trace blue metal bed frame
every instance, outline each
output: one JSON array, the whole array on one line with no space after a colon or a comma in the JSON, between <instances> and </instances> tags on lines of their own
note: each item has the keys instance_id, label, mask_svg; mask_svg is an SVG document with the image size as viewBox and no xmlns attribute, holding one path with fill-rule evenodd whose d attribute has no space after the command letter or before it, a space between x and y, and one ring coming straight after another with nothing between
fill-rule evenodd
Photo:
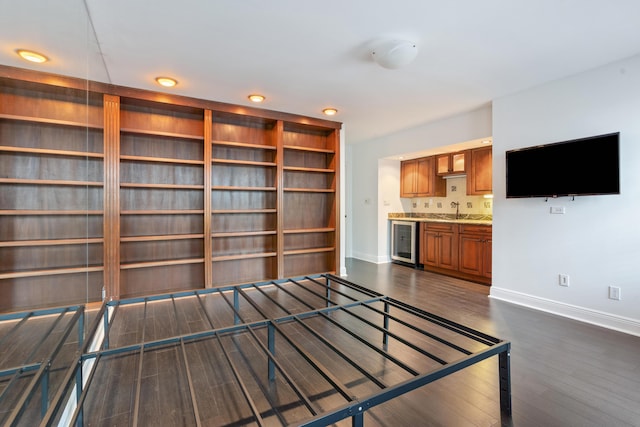
<instances>
[{"instance_id":1,"label":"blue metal bed frame","mask_svg":"<svg viewBox=\"0 0 640 427\"><path fill-rule=\"evenodd\" d=\"M63 385L56 390L50 404L45 402L54 390L47 390L46 372L48 363L28 364L0 372L0 376L21 375L28 371L38 370L28 391L21 400L27 402L39 384L43 390L41 425L84 425L84 406L91 386L93 377L102 358L117 355L138 355L138 372L131 425L138 425L140 407L144 402L140 387L145 351L175 345L181 355L189 388L194 425L201 425L198 403L185 344L208 339L215 339L252 413L251 419L235 421L266 425L264 417L278 411L277 407L267 412L259 410L255 398L244 383L234 359L219 337L240 333L247 334L268 359L264 373L271 383L279 374L299 399L298 406L308 411L308 417L295 423L301 426L326 426L351 417L353 426L363 426L366 411L415 389L494 356L498 359L499 392L500 410L504 416L511 417L510 343L383 295L329 273L312 276L222 287L113 301L103 304L91 327L91 337L101 328L105 336L98 349L89 350L89 340L83 341L80 333L80 348L65 375ZM195 297L205 316L208 327L204 330L153 340L142 340L134 344L110 346L110 330L117 319L117 310L130 304L144 304L145 316L147 304L157 301L170 301L176 311L176 300L186 297ZM408 375L410 379L388 384L370 372L331 340L307 324L308 319L318 319L339 329ZM344 399L344 403L329 410L319 409L312 397L297 384L293 374L287 370L275 349L282 339L304 359L310 368L323 377L331 391ZM304 330L327 350L359 371L363 379L376 385L378 391L358 397L310 352L306 350L284 328L292 324ZM405 346L438 366L434 369L426 370L411 365L388 352L390 339L397 345ZM226 304L233 314L226 322L217 325L208 312L202 299L213 296ZM435 354L431 346L415 344L406 334L408 330L458 355L451 361ZM355 332L353 324L365 325L375 331L379 339L374 341ZM17 426L21 413L17 407L5 423ZM77 312L73 320L80 322L79 330L83 331L83 307L75 307ZM249 321L243 318L243 311L248 308L261 319ZM349 321L341 323L332 316L337 312L349 315ZM472 343L475 351L465 348L450 336ZM264 290L277 290L278 298L286 298L290 303L284 304ZM70 399L72 412L63 416L63 409ZM266 329L267 339L260 338L256 332ZM363 307L370 316L355 313ZM269 314L275 310L284 314L277 316ZM434 329L447 332L438 336Z\"/></svg>"}]
</instances>

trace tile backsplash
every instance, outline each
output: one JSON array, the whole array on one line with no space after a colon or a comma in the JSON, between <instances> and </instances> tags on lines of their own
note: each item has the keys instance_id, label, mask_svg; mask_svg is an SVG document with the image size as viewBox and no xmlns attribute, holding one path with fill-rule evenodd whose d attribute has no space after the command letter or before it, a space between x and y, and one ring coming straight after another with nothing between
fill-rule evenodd
<instances>
[{"instance_id":1,"label":"tile backsplash","mask_svg":"<svg viewBox=\"0 0 640 427\"><path fill-rule=\"evenodd\" d=\"M462 177L450 178L446 180L447 188L446 197L423 197L408 199L403 204L407 212L417 213L456 214L456 209L455 203L458 203L458 210L461 215L471 214L488 215L492 215L493 199L482 196L470 196L466 194L466 177ZM407 211L407 202L409 202L409 210Z\"/></svg>"}]
</instances>

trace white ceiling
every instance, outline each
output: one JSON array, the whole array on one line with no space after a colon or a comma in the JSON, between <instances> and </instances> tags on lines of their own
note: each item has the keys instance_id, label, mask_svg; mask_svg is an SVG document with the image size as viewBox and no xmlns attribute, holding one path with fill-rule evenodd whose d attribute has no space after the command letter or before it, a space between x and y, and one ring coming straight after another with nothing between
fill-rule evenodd
<instances>
[{"instance_id":1,"label":"white ceiling","mask_svg":"<svg viewBox=\"0 0 640 427\"><path fill-rule=\"evenodd\" d=\"M340 111L334 119L345 124L347 142L354 144L482 106L499 97L640 53L640 0L386 0L225 0L0 0L0 64L36 69L131 87L156 90L235 104L249 105L246 95L256 91L268 97L262 108L319 117L323 108L331 105ZM376 66L369 54L376 41L394 38L416 41L419 51L416 61L403 69L391 70ZM36 67L26 63L15 55L16 48L29 48L47 54L52 61ZM160 75L174 76L181 83L172 90L160 89L152 79Z\"/></svg>"}]
</instances>

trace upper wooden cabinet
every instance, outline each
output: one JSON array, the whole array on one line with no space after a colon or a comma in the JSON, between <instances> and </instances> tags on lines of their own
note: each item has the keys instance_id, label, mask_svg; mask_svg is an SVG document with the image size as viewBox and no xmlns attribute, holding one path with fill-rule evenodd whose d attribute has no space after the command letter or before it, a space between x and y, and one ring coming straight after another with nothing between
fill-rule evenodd
<instances>
[{"instance_id":1,"label":"upper wooden cabinet","mask_svg":"<svg viewBox=\"0 0 640 427\"><path fill-rule=\"evenodd\" d=\"M463 174L467 172L468 151L460 151L462 152L457 152L441 154L436 156L436 171L437 175L452 175Z\"/></svg>"},{"instance_id":2,"label":"upper wooden cabinet","mask_svg":"<svg viewBox=\"0 0 640 427\"><path fill-rule=\"evenodd\" d=\"M435 174L435 157L425 157L401 162L401 186L400 197L409 198L415 197L442 196L446 196L446 185L445 180Z\"/></svg>"},{"instance_id":3,"label":"upper wooden cabinet","mask_svg":"<svg viewBox=\"0 0 640 427\"><path fill-rule=\"evenodd\" d=\"M492 194L492 146L476 148L470 151L469 170L467 176L467 195L475 195Z\"/></svg>"}]
</instances>

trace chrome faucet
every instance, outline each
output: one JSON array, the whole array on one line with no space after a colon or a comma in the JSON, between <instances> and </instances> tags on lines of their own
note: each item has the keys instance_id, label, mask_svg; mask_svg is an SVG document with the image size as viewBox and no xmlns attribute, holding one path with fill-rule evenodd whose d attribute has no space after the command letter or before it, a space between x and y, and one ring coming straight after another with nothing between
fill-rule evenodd
<instances>
[{"instance_id":1,"label":"chrome faucet","mask_svg":"<svg viewBox=\"0 0 640 427\"><path fill-rule=\"evenodd\" d=\"M458 202L452 201L451 204L451 208L455 207L456 209L455 219L459 219L460 216L459 211L459 207L460 203Z\"/></svg>"}]
</instances>

